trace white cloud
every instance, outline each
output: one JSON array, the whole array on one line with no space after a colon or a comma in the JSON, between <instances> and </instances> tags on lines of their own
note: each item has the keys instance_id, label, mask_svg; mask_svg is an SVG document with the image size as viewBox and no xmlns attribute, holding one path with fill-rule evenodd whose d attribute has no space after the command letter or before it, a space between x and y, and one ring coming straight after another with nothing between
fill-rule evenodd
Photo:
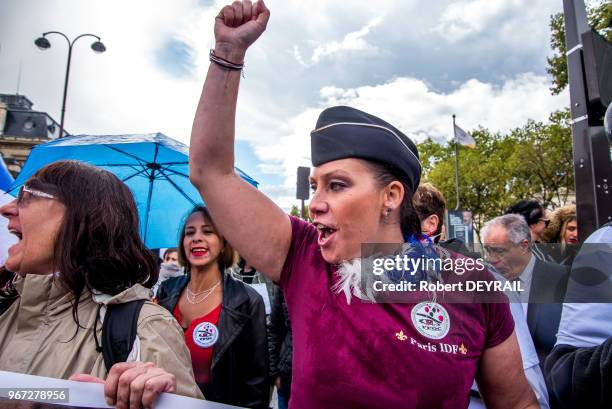
<instances>
[{"instance_id":1,"label":"white cloud","mask_svg":"<svg viewBox=\"0 0 612 409\"><path fill-rule=\"evenodd\" d=\"M321 45L317 45L314 49L309 63L305 62L301 54L297 45L294 45L293 52L294 56L300 65L305 66L310 66L318 64L322 59L330 57L340 52L353 51L357 51L369 54L376 54L379 48L368 42L365 38L374 28L383 22L383 16L375 18L368 22L365 26L358 30L347 34L339 41L332 41Z\"/></svg>"},{"instance_id":2,"label":"white cloud","mask_svg":"<svg viewBox=\"0 0 612 409\"><path fill-rule=\"evenodd\" d=\"M306 153L310 154L310 139L309 135L322 108L335 105L349 105L380 117L391 123L418 143L428 137L441 141L451 138L453 113L457 115L457 122L463 129L468 130L483 126L495 132L505 132L525 124L528 119L546 121L551 112L567 106L568 100L567 92L554 96L550 95L548 81L545 77L527 73L508 80L500 86L471 79L449 93L433 91L424 81L413 78L397 78L384 84L347 89L330 86L322 88L320 92L320 106L308 108L288 121L284 136L277 143L258 148L256 152L261 159L282 165L286 189L294 188L297 166L310 166ZM296 203L290 195L274 198L281 205L286 206Z\"/></svg>"},{"instance_id":3,"label":"white cloud","mask_svg":"<svg viewBox=\"0 0 612 409\"><path fill-rule=\"evenodd\" d=\"M559 0L541 0L529 4L524 0L509 0L506 6L499 0L419 2L415 0L351 0L350 4L328 0L268 0L272 15L267 31L248 52L237 110L237 136L250 142L262 164L256 169L283 175L284 184L272 187L263 177L260 188L286 209L294 203L295 167L309 164L309 133L323 107L338 103L350 104L383 117L418 139L430 134L443 138L450 133L450 114L457 113L460 126L470 130L479 123L497 130L521 125L528 116L543 120L553 108L568 103L561 97L550 97L545 77L518 73L544 67L548 44L548 14L561 10ZM0 1L0 13L4 18L0 30L0 93L14 93L19 63L23 62L20 92L32 100L36 109L49 112L58 122L67 50L59 37L50 39L53 48L42 53L32 44L35 37L48 30L60 30L72 37L85 31L100 34L109 51L98 56L89 49L89 42L81 39L74 49L66 121L67 129L74 133L103 134L159 131L187 143L194 114L208 65L208 51L213 45L213 17L227 1L217 0L207 8L201 0L173 2L150 0L87 2L76 0ZM176 39L194 50L193 75L177 78L159 67L155 51L169 39ZM452 44L440 36L455 21L463 42ZM364 58L375 52L376 58Z\"/></svg>"},{"instance_id":4,"label":"white cloud","mask_svg":"<svg viewBox=\"0 0 612 409\"><path fill-rule=\"evenodd\" d=\"M0 91L9 92L13 89L11 82L19 60L23 61L22 79L20 92L34 101L34 108L49 112L59 123L66 57L66 43L58 36L48 36L53 47L43 52L33 46L33 40L47 30L60 30L72 38L81 33L92 33L100 35L107 48L105 53L95 54L88 48L93 39L83 38L74 44L66 111L66 129L72 133L104 134L150 132L160 131L187 143L200 87L200 78L180 80L169 76L155 64L155 51L171 37L190 42L191 36L196 36L205 26L207 32L212 31L208 22L212 20L193 10L195 1L175 2L158 2L151 8L151 2L142 0L126 2L111 0L102 3L70 2L69 8L61 1L47 1L44 7L38 2L25 0L7 19L0 30L0 36L3 40L0 62L0 72L12 75L0 75ZM199 19L208 23L204 26Z\"/></svg>"},{"instance_id":5,"label":"white cloud","mask_svg":"<svg viewBox=\"0 0 612 409\"><path fill-rule=\"evenodd\" d=\"M282 173L284 169L281 164L269 163L261 163L257 165L258 169L263 173L274 175Z\"/></svg>"},{"instance_id":6,"label":"white cloud","mask_svg":"<svg viewBox=\"0 0 612 409\"><path fill-rule=\"evenodd\" d=\"M299 50L299 46L295 45L293 47L292 53L297 62L302 66L306 67L308 65L304 60Z\"/></svg>"},{"instance_id":7,"label":"white cloud","mask_svg":"<svg viewBox=\"0 0 612 409\"><path fill-rule=\"evenodd\" d=\"M450 41L459 41L470 35L478 34L484 30L487 25L495 22L500 15L509 15L509 11L513 8L519 6L525 6L525 0L467 0L450 3L440 18L440 22L436 29Z\"/></svg>"},{"instance_id":8,"label":"white cloud","mask_svg":"<svg viewBox=\"0 0 612 409\"><path fill-rule=\"evenodd\" d=\"M350 105L386 119L415 140L420 141L429 136L438 139L450 134L452 127L451 116L454 112L464 128L474 128L480 125L496 131L505 132L515 127L523 125L529 118L546 121L551 111L567 106L568 98L566 93L556 96L550 95L548 88L549 84L546 77L527 73L508 80L500 86L471 79L452 91L447 93L434 91L422 80L404 77L376 86L366 86L350 89L327 87L321 90L323 105Z\"/></svg>"}]
</instances>

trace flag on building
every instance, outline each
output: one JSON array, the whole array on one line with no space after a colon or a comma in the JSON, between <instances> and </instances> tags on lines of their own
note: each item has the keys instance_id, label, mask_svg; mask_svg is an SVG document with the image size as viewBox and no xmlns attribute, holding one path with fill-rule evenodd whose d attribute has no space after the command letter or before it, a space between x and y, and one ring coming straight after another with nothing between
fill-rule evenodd
<instances>
[{"instance_id":1,"label":"flag on building","mask_svg":"<svg viewBox=\"0 0 612 409\"><path fill-rule=\"evenodd\" d=\"M473 137L468 133L459 127L455 125L454 126L455 142L463 146L470 148L475 148L475 141Z\"/></svg>"}]
</instances>

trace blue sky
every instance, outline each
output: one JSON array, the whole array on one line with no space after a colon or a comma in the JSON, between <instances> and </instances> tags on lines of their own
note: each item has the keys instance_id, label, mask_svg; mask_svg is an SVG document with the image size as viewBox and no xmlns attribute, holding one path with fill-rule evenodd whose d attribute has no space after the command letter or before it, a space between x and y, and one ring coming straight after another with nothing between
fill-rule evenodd
<instances>
[{"instance_id":1,"label":"blue sky","mask_svg":"<svg viewBox=\"0 0 612 409\"><path fill-rule=\"evenodd\" d=\"M526 122L528 118L545 121L550 113L569 104L567 93L551 97L545 65L549 53L549 15L562 10L562 0L442 0L431 2L412 0L383 1L269 0L272 16L267 30L247 54L245 75L239 97L237 132L237 165L261 182L261 189L286 210L294 203L296 166L309 166L309 134L321 109L336 104L352 105L386 119L418 142L428 136L444 142L451 135L451 115L455 112L459 125L468 130L481 125L503 133ZM226 3L212 0L83 2L76 0L9 0L0 2L0 93L11 93L17 90L32 100L35 108L59 118L67 46L60 37L49 37L53 47L41 52L32 43L43 31L60 30L72 37L87 31L101 36L109 51L98 55L89 50L90 40L79 40L74 51L65 127L72 133L98 134L160 132L186 143L208 63L208 50L214 45L212 29L215 14Z\"/></svg>"},{"instance_id":2,"label":"blue sky","mask_svg":"<svg viewBox=\"0 0 612 409\"><path fill-rule=\"evenodd\" d=\"M259 187L265 190L273 189L276 186L281 186L283 183L283 179L282 175L278 175L262 172L259 166L261 161L256 156L251 142L243 140L237 140L235 147L235 162L238 167L254 179L260 183Z\"/></svg>"},{"instance_id":3,"label":"blue sky","mask_svg":"<svg viewBox=\"0 0 612 409\"><path fill-rule=\"evenodd\" d=\"M170 38L157 49L155 56L155 63L168 74L176 78L188 78L192 76L196 68L194 59L196 51L183 41L179 39Z\"/></svg>"}]
</instances>

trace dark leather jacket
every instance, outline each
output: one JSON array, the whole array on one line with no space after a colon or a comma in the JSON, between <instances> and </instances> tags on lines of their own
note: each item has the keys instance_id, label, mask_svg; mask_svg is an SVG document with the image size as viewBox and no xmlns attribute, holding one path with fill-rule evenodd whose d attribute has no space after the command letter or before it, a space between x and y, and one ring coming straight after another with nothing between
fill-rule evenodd
<instances>
[{"instance_id":1,"label":"dark leather jacket","mask_svg":"<svg viewBox=\"0 0 612 409\"><path fill-rule=\"evenodd\" d=\"M222 310L218 321L219 338L214 347L211 365L211 382L199 385L206 399L217 402L251 408L267 408L269 402L268 351L265 310L262 298L255 290L225 273L223 282ZM172 278L163 282L157 293L158 304L172 312L178 301L180 294L190 280L190 274Z\"/></svg>"},{"instance_id":2,"label":"dark leather jacket","mask_svg":"<svg viewBox=\"0 0 612 409\"><path fill-rule=\"evenodd\" d=\"M281 380L281 386L286 398L289 398L292 376L292 333L287 306L282 293L278 287L275 287L273 296L272 307L268 329L268 335L270 359L270 379L273 383L275 378L280 376Z\"/></svg>"}]
</instances>

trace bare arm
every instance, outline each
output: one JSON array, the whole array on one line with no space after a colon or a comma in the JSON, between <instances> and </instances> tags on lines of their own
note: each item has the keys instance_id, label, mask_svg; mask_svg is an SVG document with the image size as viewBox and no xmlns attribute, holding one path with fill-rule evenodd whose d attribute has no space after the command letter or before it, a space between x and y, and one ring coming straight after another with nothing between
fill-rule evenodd
<instances>
[{"instance_id":1,"label":"bare arm","mask_svg":"<svg viewBox=\"0 0 612 409\"><path fill-rule=\"evenodd\" d=\"M267 197L238 176L234 170L234 147L236 107L241 71L229 71L211 62L193 124L190 148L190 180L199 191L221 233L250 264L273 280L278 280L290 245L291 237L291 226L288 216ZM269 11L261 0L251 5L250 0L236 1L230 6L225 6L215 20L215 55L236 63L243 63L246 50L264 31L269 17Z\"/></svg>"},{"instance_id":2,"label":"bare arm","mask_svg":"<svg viewBox=\"0 0 612 409\"><path fill-rule=\"evenodd\" d=\"M477 377L478 386L487 408L492 409L504 408L521 409L534 409L540 407L534 394L525 377L519 347L514 331L511 336L499 345L486 349L482 356Z\"/></svg>"}]
</instances>

